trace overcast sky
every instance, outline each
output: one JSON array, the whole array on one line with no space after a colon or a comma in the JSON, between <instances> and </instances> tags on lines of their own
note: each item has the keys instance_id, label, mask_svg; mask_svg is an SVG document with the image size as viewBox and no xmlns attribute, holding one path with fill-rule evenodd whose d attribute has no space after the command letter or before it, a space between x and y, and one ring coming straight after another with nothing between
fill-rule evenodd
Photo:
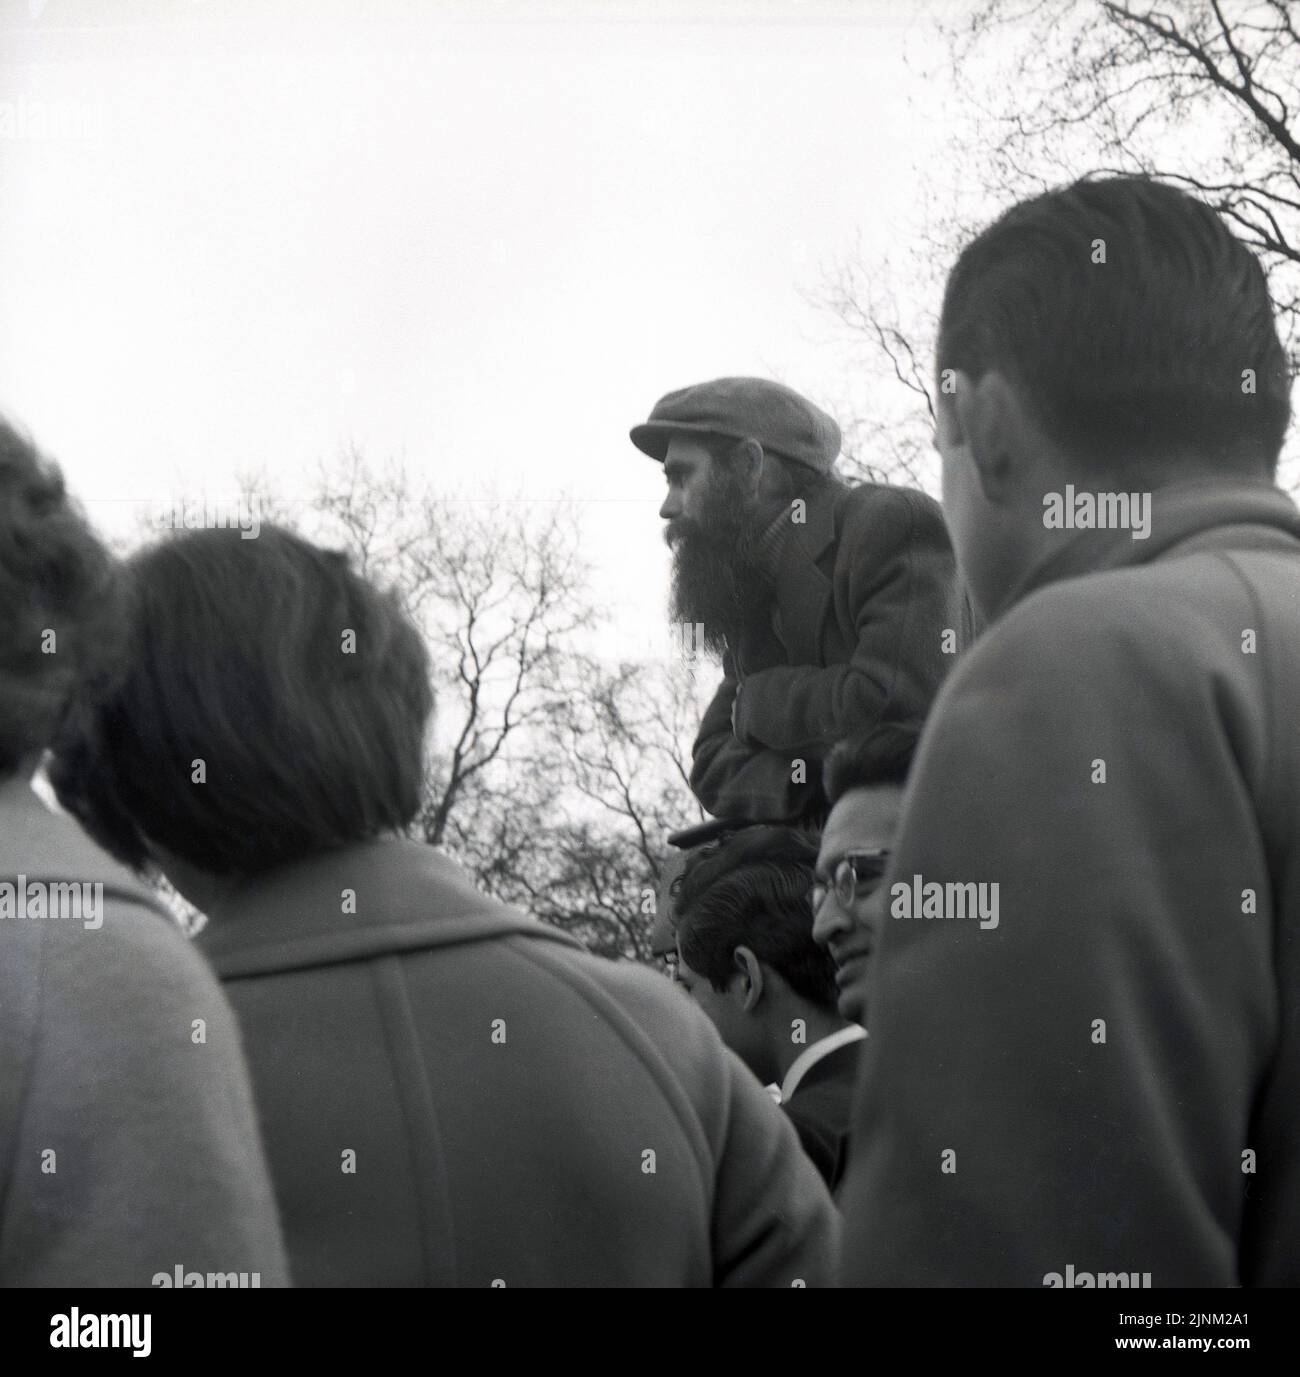
<instances>
[{"instance_id":1,"label":"overcast sky","mask_svg":"<svg viewBox=\"0 0 1300 1377\"><path fill-rule=\"evenodd\" d=\"M305 491L314 464L353 442L378 459L395 453L450 492L543 502L565 492L582 501L587 555L626 649L663 618L668 559L659 534L662 471L630 446L626 432L665 390L724 373L775 374L827 404L853 390L831 323L804 296L860 240L866 257L895 251L917 224L921 175L941 164L959 118L942 79L933 3L750 0L746 3L357 3L190 0L0 0L0 405L58 459L97 523L112 533L133 530L137 503L233 492L237 473L265 469L287 491Z\"/></svg>"}]
</instances>

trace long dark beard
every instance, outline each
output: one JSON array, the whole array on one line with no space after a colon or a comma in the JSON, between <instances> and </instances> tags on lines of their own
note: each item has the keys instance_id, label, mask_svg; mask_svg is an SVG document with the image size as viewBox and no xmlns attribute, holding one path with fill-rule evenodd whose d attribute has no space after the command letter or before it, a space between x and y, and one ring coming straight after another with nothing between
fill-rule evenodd
<instances>
[{"instance_id":1,"label":"long dark beard","mask_svg":"<svg viewBox=\"0 0 1300 1377\"><path fill-rule=\"evenodd\" d=\"M771 601L770 580L758 561L758 544L772 518L758 509L738 485L724 478L709 487L699 521L678 518L665 533L674 553L670 605L670 618L680 628L702 627L702 632L681 631L683 647L696 647L700 638L704 649L719 657L737 642L746 625Z\"/></svg>"}]
</instances>

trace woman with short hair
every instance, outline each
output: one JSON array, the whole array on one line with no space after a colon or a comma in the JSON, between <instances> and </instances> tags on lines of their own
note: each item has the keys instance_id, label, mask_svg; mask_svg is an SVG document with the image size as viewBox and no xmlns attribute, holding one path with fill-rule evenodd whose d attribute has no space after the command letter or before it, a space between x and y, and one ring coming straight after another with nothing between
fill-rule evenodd
<instances>
[{"instance_id":1,"label":"woman with short hair","mask_svg":"<svg viewBox=\"0 0 1300 1377\"><path fill-rule=\"evenodd\" d=\"M591 957L568 937L476 893L465 874L433 848L401 836L419 808L430 697L426 648L396 600L360 578L341 557L266 524L256 540L223 529L184 533L138 555L129 563L131 610L124 673L65 741L56 777L61 797L132 865L154 860L209 920L198 939L224 982L244 1033L295 1280L304 1285L819 1285L831 1280L835 1212L794 1133L701 1016L657 975Z\"/></svg>"}]
</instances>

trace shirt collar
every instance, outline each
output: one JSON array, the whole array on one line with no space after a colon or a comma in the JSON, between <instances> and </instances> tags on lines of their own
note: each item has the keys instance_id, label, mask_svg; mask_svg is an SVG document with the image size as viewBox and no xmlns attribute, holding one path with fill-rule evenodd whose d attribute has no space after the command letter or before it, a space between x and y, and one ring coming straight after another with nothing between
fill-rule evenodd
<instances>
[{"instance_id":1,"label":"shirt collar","mask_svg":"<svg viewBox=\"0 0 1300 1377\"><path fill-rule=\"evenodd\" d=\"M841 1048L863 1039L867 1036L866 1030L857 1024L850 1024L844 1028L817 1041L806 1048L789 1067L781 1086L781 1099L783 1103L789 1100L809 1070L817 1063Z\"/></svg>"}]
</instances>

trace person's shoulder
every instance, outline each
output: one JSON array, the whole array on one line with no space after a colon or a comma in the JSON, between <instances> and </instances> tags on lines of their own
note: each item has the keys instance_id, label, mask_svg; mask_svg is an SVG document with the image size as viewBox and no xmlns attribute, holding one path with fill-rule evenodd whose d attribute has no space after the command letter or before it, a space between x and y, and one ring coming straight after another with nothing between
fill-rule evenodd
<instances>
[{"instance_id":1,"label":"person's shoulder","mask_svg":"<svg viewBox=\"0 0 1300 1377\"><path fill-rule=\"evenodd\" d=\"M173 969L194 978L207 968L157 896L141 880L95 844L72 819L44 807L33 794L21 790L11 801L14 825L0 850L0 880L13 887L10 901L16 910L8 929L15 948L20 933L28 939L24 945L44 953L45 975L53 991L83 975L104 999L113 999L155 979L161 969Z\"/></svg>"},{"instance_id":2,"label":"person's shoulder","mask_svg":"<svg viewBox=\"0 0 1300 1377\"><path fill-rule=\"evenodd\" d=\"M547 966L552 978L568 991L572 1009L599 1018L603 1027L621 1040L627 1052L657 1076L667 1067L678 1081L698 1089L702 1083L716 1084L730 1075L729 1057L710 1021L694 1003L664 975L632 960L611 960L568 945L541 943L513 936L507 939L534 962ZM558 1015L558 1002L552 998L551 1009Z\"/></svg>"},{"instance_id":3,"label":"person's shoulder","mask_svg":"<svg viewBox=\"0 0 1300 1377\"><path fill-rule=\"evenodd\" d=\"M932 547L946 554L950 553L951 545L942 508L936 500L921 490L898 485L863 482L842 489L835 497L835 521L842 560L851 552L854 558L876 554L891 558L901 551Z\"/></svg>"},{"instance_id":4,"label":"person's shoulder","mask_svg":"<svg viewBox=\"0 0 1300 1377\"><path fill-rule=\"evenodd\" d=\"M860 522L873 520L914 521L923 526L944 525L943 509L938 501L920 489L902 485L864 481L843 486L835 498L844 522Z\"/></svg>"},{"instance_id":5,"label":"person's shoulder","mask_svg":"<svg viewBox=\"0 0 1300 1377\"><path fill-rule=\"evenodd\" d=\"M698 1031L697 1017L707 1023L695 1006L666 976L633 960L613 960L593 954L576 946L530 942L528 952L560 972L577 998L595 1007L604 1007L609 1000L639 1027L655 1031L656 1039L667 1028L671 1037L679 1036L682 1029Z\"/></svg>"},{"instance_id":6,"label":"person's shoulder","mask_svg":"<svg viewBox=\"0 0 1300 1377\"><path fill-rule=\"evenodd\" d=\"M39 989L26 1022L47 1078L82 1077L86 1095L131 1105L143 1086L185 1102L193 1095L227 1094L228 1081L192 1080L182 1050L203 1042L229 1074L238 1066L238 1043L233 1014L213 971L177 924L145 888L116 878L112 882L89 880L66 881L56 910L20 920L38 934L24 964Z\"/></svg>"},{"instance_id":7,"label":"person's shoulder","mask_svg":"<svg viewBox=\"0 0 1300 1377\"><path fill-rule=\"evenodd\" d=\"M723 1043L707 1016L665 976L631 960L610 960L581 950L511 935L506 941L548 979L543 994L547 1018L559 1029L576 1029L587 1044L592 1075L609 1090L620 1081L640 1085L639 1096L653 1083L664 1104L671 1106L684 1133L704 1157L714 1157L739 1095L750 1075ZM752 1088L765 1099L765 1093L755 1081Z\"/></svg>"},{"instance_id":8,"label":"person's shoulder","mask_svg":"<svg viewBox=\"0 0 1300 1377\"><path fill-rule=\"evenodd\" d=\"M84 882L81 914L67 913L48 919L46 977L48 1013L58 1018L61 1010L88 1005L100 1007L116 1029L155 1026L183 1016L187 1023L195 1017L225 1016L226 1006L215 974L176 921L150 893L140 885L105 884L100 895L83 893L95 882Z\"/></svg>"},{"instance_id":9,"label":"person's shoulder","mask_svg":"<svg viewBox=\"0 0 1300 1377\"><path fill-rule=\"evenodd\" d=\"M1086 650L1099 643L1122 647L1125 652L1151 650L1153 634L1158 642L1166 638L1159 633L1186 612L1200 614L1204 600L1189 578L1188 561L1159 561L1101 570L1054 582L1026 596L992 627L993 639L1007 646L1028 642L1080 646Z\"/></svg>"},{"instance_id":10,"label":"person's shoulder","mask_svg":"<svg viewBox=\"0 0 1300 1377\"><path fill-rule=\"evenodd\" d=\"M967 693L978 687L990 687L1010 696L1055 684L1076 693L1083 691L1088 683L1169 677L1173 665L1190 653L1203 659L1209 645L1202 633L1206 608L1170 570L1139 564L1057 581L1027 595L993 622L959 660L943 691L945 697Z\"/></svg>"},{"instance_id":11,"label":"person's shoulder","mask_svg":"<svg viewBox=\"0 0 1300 1377\"><path fill-rule=\"evenodd\" d=\"M691 1000L668 977L639 963L628 961L609 961L584 954L581 958L605 989L609 990L622 1005L641 1020L660 1027L665 1019L693 1021L696 1015L703 1016Z\"/></svg>"}]
</instances>

